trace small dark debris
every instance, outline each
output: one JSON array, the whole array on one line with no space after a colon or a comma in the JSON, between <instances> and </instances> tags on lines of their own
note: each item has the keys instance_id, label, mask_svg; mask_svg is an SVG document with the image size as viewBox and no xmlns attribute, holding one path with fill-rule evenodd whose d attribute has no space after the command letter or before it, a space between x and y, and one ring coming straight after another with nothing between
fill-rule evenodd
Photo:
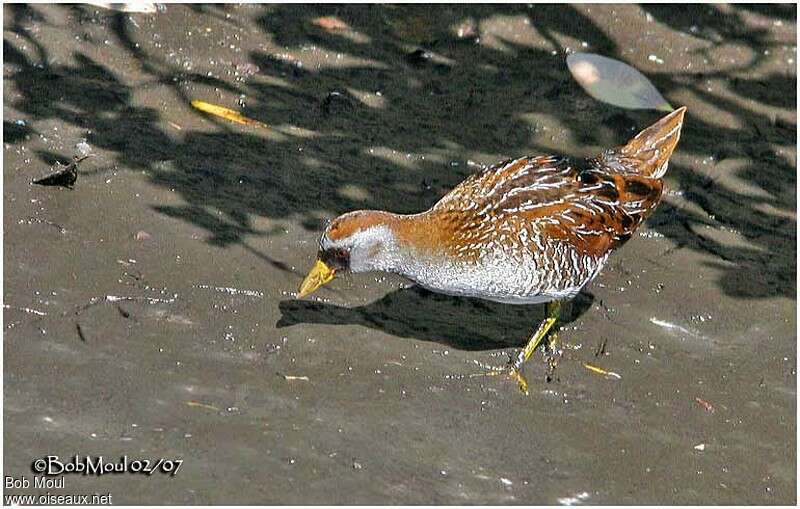
<instances>
[{"instance_id":1,"label":"small dark debris","mask_svg":"<svg viewBox=\"0 0 800 509\"><path fill-rule=\"evenodd\" d=\"M118 304L117 303L116 308L121 316L127 319L131 318L131 314L120 305Z\"/></svg>"},{"instance_id":2,"label":"small dark debris","mask_svg":"<svg viewBox=\"0 0 800 509\"><path fill-rule=\"evenodd\" d=\"M77 321L76 323L76 329L80 339L84 342L87 342L87 340L79 323Z\"/></svg>"},{"instance_id":3,"label":"small dark debris","mask_svg":"<svg viewBox=\"0 0 800 509\"><path fill-rule=\"evenodd\" d=\"M352 103L346 95L338 91L331 91L322 102L322 111L325 116L335 113L345 112L352 109Z\"/></svg>"},{"instance_id":4,"label":"small dark debris","mask_svg":"<svg viewBox=\"0 0 800 509\"><path fill-rule=\"evenodd\" d=\"M77 180L78 172L78 163L91 156L91 154L79 157L74 155L72 163L65 165L57 161L50 174L33 181L34 184L46 186L61 186L71 189Z\"/></svg>"},{"instance_id":5,"label":"small dark debris","mask_svg":"<svg viewBox=\"0 0 800 509\"><path fill-rule=\"evenodd\" d=\"M422 67L429 63L431 59L431 53L423 49L418 49L410 53L405 56L405 60L410 64L417 67Z\"/></svg>"},{"instance_id":6,"label":"small dark debris","mask_svg":"<svg viewBox=\"0 0 800 509\"><path fill-rule=\"evenodd\" d=\"M605 354L606 352L607 339L603 339L602 343L601 343L597 349L594 354L595 358Z\"/></svg>"}]
</instances>

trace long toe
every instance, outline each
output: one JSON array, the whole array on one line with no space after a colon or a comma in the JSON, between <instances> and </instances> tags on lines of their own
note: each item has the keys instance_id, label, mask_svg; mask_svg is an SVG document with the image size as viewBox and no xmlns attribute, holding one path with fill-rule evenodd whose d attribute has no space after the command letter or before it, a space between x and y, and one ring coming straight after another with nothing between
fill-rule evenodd
<instances>
[{"instance_id":1,"label":"long toe","mask_svg":"<svg viewBox=\"0 0 800 509\"><path fill-rule=\"evenodd\" d=\"M519 366L517 366L515 362L502 367L490 366L475 361L476 364L486 371L479 373L474 373L469 375L470 378L479 377L487 377L502 376L512 380L516 381L519 389L523 394L528 395L529 393L529 388L528 383L521 371Z\"/></svg>"}]
</instances>

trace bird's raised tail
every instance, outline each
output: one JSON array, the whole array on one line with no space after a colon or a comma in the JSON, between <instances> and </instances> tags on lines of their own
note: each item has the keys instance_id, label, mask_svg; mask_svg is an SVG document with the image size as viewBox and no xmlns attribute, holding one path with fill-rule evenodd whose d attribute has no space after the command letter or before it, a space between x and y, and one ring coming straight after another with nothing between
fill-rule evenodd
<instances>
[{"instance_id":1,"label":"bird's raised tail","mask_svg":"<svg viewBox=\"0 0 800 509\"><path fill-rule=\"evenodd\" d=\"M669 160L679 140L686 107L682 107L667 115L649 127L640 132L625 145L605 152L600 158L606 167L614 168L621 173L634 173L651 178L661 178L666 172Z\"/></svg>"}]
</instances>

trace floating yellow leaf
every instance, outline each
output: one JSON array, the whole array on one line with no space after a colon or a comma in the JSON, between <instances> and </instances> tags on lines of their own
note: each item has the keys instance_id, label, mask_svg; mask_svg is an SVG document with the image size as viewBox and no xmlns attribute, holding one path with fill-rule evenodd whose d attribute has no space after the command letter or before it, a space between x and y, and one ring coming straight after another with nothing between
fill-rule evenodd
<instances>
[{"instance_id":1,"label":"floating yellow leaf","mask_svg":"<svg viewBox=\"0 0 800 509\"><path fill-rule=\"evenodd\" d=\"M266 124L246 117L235 111L224 107L198 100L192 100L191 105L195 108L204 112L239 124L248 125L259 127L268 127Z\"/></svg>"},{"instance_id":2,"label":"floating yellow leaf","mask_svg":"<svg viewBox=\"0 0 800 509\"><path fill-rule=\"evenodd\" d=\"M623 378L618 374L614 372L608 371L602 368L586 363L584 363L584 367L593 372L604 376L613 378L618 379Z\"/></svg>"}]
</instances>

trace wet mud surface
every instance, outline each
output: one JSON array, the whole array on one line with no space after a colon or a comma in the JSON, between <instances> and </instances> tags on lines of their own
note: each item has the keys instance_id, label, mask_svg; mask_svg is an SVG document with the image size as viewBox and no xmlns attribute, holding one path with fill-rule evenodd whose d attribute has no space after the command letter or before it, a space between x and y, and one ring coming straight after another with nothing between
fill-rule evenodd
<instances>
[{"instance_id":1,"label":"wet mud surface","mask_svg":"<svg viewBox=\"0 0 800 509\"><path fill-rule=\"evenodd\" d=\"M153 14L123 14L92 7L5 5L4 10L4 468L6 475L31 477L31 461L48 454L185 460L177 475L66 476L63 493L112 493L114 503L794 504L796 488L796 12L794 6L319 6L169 6ZM481 371L475 363L500 364L519 348L544 314L543 306L517 307L434 295L393 276L361 275L340 279L303 302L292 298L314 255L323 220L360 207L412 212L425 209L480 165L526 154L557 153L584 157L625 141L660 116L658 112L622 110L590 99L570 77L563 59L567 51L595 52L626 61L644 72L672 104L689 106L683 137L668 171L666 200L573 306L560 334L566 349L551 383L540 353L525 368L532 394L523 397L510 380L468 376ZM31 184L89 149L72 189ZM203 114L189 105L197 99L231 108L270 127L239 125ZM615 372L622 378L606 378L583 367L585 362Z\"/></svg>"}]
</instances>

